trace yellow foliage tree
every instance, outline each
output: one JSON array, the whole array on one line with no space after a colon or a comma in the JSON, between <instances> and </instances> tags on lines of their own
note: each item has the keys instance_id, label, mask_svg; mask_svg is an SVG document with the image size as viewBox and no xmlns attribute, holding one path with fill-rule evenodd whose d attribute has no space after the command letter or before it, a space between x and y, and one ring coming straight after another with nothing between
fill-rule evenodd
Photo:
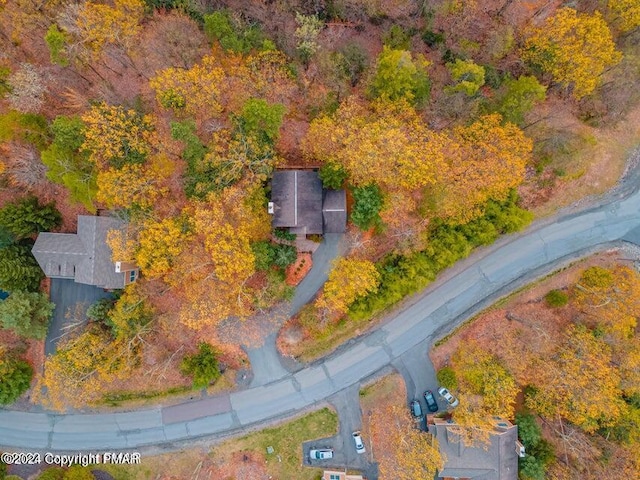
<instances>
[{"instance_id":1,"label":"yellow foliage tree","mask_svg":"<svg viewBox=\"0 0 640 480\"><path fill-rule=\"evenodd\" d=\"M573 293L577 306L598 323L604 326L607 332L619 338L631 338L634 334L637 324L637 316L640 309L640 278L636 272L629 267L619 266L613 270L603 269L599 267L593 267L584 271L580 280L573 289Z\"/></svg>"},{"instance_id":2,"label":"yellow foliage tree","mask_svg":"<svg viewBox=\"0 0 640 480\"><path fill-rule=\"evenodd\" d=\"M40 378L36 390L36 399L56 410L64 410L69 407L80 408L99 401L103 395L114 381L129 376L139 367L145 336L150 333L153 311L147 306L137 290L136 284L127 287L108 315L111 326L110 330L100 324L92 324L83 332L60 345L54 355L48 356L45 362L44 375ZM42 389L46 387L46 397Z\"/></svg>"},{"instance_id":3,"label":"yellow foliage tree","mask_svg":"<svg viewBox=\"0 0 640 480\"><path fill-rule=\"evenodd\" d=\"M613 20L618 26L622 32L629 32L640 26L640 2L637 0L608 0L608 6L613 18Z\"/></svg>"},{"instance_id":4,"label":"yellow foliage tree","mask_svg":"<svg viewBox=\"0 0 640 480\"><path fill-rule=\"evenodd\" d=\"M377 103L371 111L352 98L341 105L335 115L314 120L303 142L303 149L307 158L317 161L335 163L343 166L349 174L350 181L353 185L364 186L373 182L388 190L399 189L414 189L434 184L438 174L444 167L446 139L444 135L429 131L421 121L412 107L405 102L394 104L383 102Z\"/></svg>"},{"instance_id":5,"label":"yellow foliage tree","mask_svg":"<svg viewBox=\"0 0 640 480\"><path fill-rule=\"evenodd\" d=\"M90 158L101 171L111 166L118 168L127 163L141 163L151 151L151 146L154 142L154 126L152 116L141 116L133 110L127 110L121 106L111 106L103 103L94 106L81 117L87 126L84 131L85 139L81 149L90 152Z\"/></svg>"},{"instance_id":6,"label":"yellow foliage tree","mask_svg":"<svg viewBox=\"0 0 640 480\"><path fill-rule=\"evenodd\" d=\"M367 260L361 260L350 258L342 258L334 262L334 263L328 276L328 280L325 284L322 297L317 302L317 306L321 308L325 308L330 311L342 314L346 313L349 307L356 299L369 293L377 291L380 280L380 274L373 263Z\"/></svg>"},{"instance_id":7,"label":"yellow foliage tree","mask_svg":"<svg viewBox=\"0 0 640 480\"><path fill-rule=\"evenodd\" d=\"M81 39L87 45L94 54L99 54L105 44L117 44L127 47L129 43L140 31L140 23L144 16L145 4L143 0L114 0L113 5L91 2L85 3L80 9L77 19L77 25Z\"/></svg>"},{"instance_id":8,"label":"yellow foliage tree","mask_svg":"<svg viewBox=\"0 0 640 480\"><path fill-rule=\"evenodd\" d=\"M628 407L623 400L620 385L621 380L619 371L612 363L611 349L602 339L598 338L587 328L580 326L572 326L565 332L563 341L556 351L555 355L540 366L539 378L535 383L537 391L526 399L527 405L541 414L550 417L560 416L568 420L588 433L592 433L600 428L614 425L618 419L626 413Z\"/></svg>"},{"instance_id":9,"label":"yellow foliage tree","mask_svg":"<svg viewBox=\"0 0 640 480\"><path fill-rule=\"evenodd\" d=\"M395 405L388 405L371 417L371 433L376 441L376 457L379 462L381 478L404 480L429 479L434 478L437 471L443 468L445 459L440 453L437 440L432 436L416 429L405 408Z\"/></svg>"},{"instance_id":10,"label":"yellow foliage tree","mask_svg":"<svg viewBox=\"0 0 640 480\"><path fill-rule=\"evenodd\" d=\"M246 292L245 283L255 271L255 259L250 243L267 238L270 231L270 219L262 205L263 195L261 185L241 182L218 193L211 193L207 202L200 202L188 207L184 212L193 223L194 239L189 248L184 249L178 260L182 268L169 276L169 282L175 285L188 284L190 290L186 292L189 302L180 314L182 322L193 328L214 324L230 315L246 316L250 311L251 298Z\"/></svg>"},{"instance_id":11,"label":"yellow foliage tree","mask_svg":"<svg viewBox=\"0 0 640 480\"><path fill-rule=\"evenodd\" d=\"M459 404L453 412L453 417L457 424L454 428L460 435L461 440L468 445L472 445L477 442L485 442L489 440L489 435L495 426L494 417L513 418L515 411L515 402L519 389L514 378L500 363L497 358L482 349L476 342L469 341L461 343L452 360L458 383Z\"/></svg>"},{"instance_id":12,"label":"yellow foliage tree","mask_svg":"<svg viewBox=\"0 0 640 480\"><path fill-rule=\"evenodd\" d=\"M138 236L138 245L135 254L136 263L146 277L152 278L161 277L168 273L174 264L174 260L179 256L189 240L190 235L185 226L185 221L179 218L166 218L160 221L150 220L145 222Z\"/></svg>"},{"instance_id":13,"label":"yellow foliage tree","mask_svg":"<svg viewBox=\"0 0 640 480\"><path fill-rule=\"evenodd\" d=\"M158 179L149 175L149 171L143 166L139 164L129 164L119 168L112 168L98 173L96 182L98 188L96 200L111 208L128 208L135 207L146 209L152 206L162 195L166 193L166 189L158 185Z\"/></svg>"},{"instance_id":14,"label":"yellow foliage tree","mask_svg":"<svg viewBox=\"0 0 640 480\"><path fill-rule=\"evenodd\" d=\"M444 193L442 200L438 207L438 215L451 218L458 222L464 223L482 214L482 208L489 199L500 200L506 199L510 190L518 186L524 179L526 165L530 160L533 144L516 125L508 123L502 126L500 114L493 114L482 117L470 126L456 128L452 133L452 140L448 145L447 168L442 170L442 182L440 186Z\"/></svg>"},{"instance_id":15,"label":"yellow foliage tree","mask_svg":"<svg viewBox=\"0 0 640 480\"><path fill-rule=\"evenodd\" d=\"M605 69L618 63L623 56L616 49L609 27L598 11L591 14L586 13L582 14L571 8L561 8L540 27L533 30L532 34L526 42L522 55L525 60L537 65L552 76L555 81L566 86L573 86L573 96L578 99L592 93L599 84L601 76Z\"/></svg>"},{"instance_id":16,"label":"yellow foliage tree","mask_svg":"<svg viewBox=\"0 0 640 480\"><path fill-rule=\"evenodd\" d=\"M225 72L217 66L214 57L207 56L198 64L189 69L175 68L167 68L150 80L150 87L156 91L156 99L163 107L173 109L177 111L184 110L187 114L195 115L205 112L208 117L217 117L222 112L222 106L220 102L221 88L221 83L225 77Z\"/></svg>"}]
</instances>

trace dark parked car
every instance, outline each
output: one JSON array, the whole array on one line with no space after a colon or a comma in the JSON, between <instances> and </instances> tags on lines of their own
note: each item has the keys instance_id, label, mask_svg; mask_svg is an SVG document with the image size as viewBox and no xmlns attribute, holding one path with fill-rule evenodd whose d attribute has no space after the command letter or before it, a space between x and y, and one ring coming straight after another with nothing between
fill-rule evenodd
<instances>
[{"instance_id":1,"label":"dark parked car","mask_svg":"<svg viewBox=\"0 0 640 480\"><path fill-rule=\"evenodd\" d=\"M413 400L410 404L410 410L412 415L416 421L420 421L424 418L424 414L423 414L420 402L417 400Z\"/></svg>"},{"instance_id":2,"label":"dark parked car","mask_svg":"<svg viewBox=\"0 0 640 480\"><path fill-rule=\"evenodd\" d=\"M432 412L437 412L438 410L438 405L432 391L428 390L427 389L424 393L424 397L429 411Z\"/></svg>"}]
</instances>

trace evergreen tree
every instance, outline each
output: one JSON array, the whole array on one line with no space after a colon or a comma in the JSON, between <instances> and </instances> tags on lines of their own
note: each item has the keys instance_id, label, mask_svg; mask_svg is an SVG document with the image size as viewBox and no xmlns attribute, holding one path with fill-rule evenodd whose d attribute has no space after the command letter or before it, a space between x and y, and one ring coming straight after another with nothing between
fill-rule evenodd
<instances>
[{"instance_id":1,"label":"evergreen tree","mask_svg":"<svg viewBox=\"0 0 640 480\"><path fill-rule=\"evenodd\" d=\"M193 388L202 388L206 387L220 376L220 372L215 349L210 345L204 342L200 342L198 353L192 355L188 355L183 358L181 365L181 372L185 375L190 375L193 379Z\"/></svg>"},{"instance_id":2,"label":"evergreen tree","mask_svg":"<svg viewBox=\"0 0 640 480\"><path fill-rule=\"evenodd\" d=\"M11 245L0 250L0 289L11 292L16 290L31 291L37 291L39 287L40 281L44 278L44 274L32 254L29 247L21 245Z\"/></svg>"},{"instance_id":3,"label":"evergreen tree","mask_svg":"<svg viewBox=\"0 0 640 480\"><path fill-rule=\"evenodd\" d=\"M18 239L27 238L41 231L47 231L60 225L62 220L61 214L55 207L54 203L49 203L45 205L40 205L36 196L30 196L11 203L6 204L0 211L0 226L4 228L14 235Z\"/></svg>"},{"instance_id":4,"label":"evergreen tree","mask_svg":"<svg viewBox=\"0 0 640 480\"><path fill-rule=\"evenodd\" d=\"M13 292L9 297L0 304L0 323L4 328L11 329L21 336L39 339L44 339L46 335L49 320L53 312L55 305L48 301L47 295L36 292L25 292L17 290Z\"/></svg>"}]
</instances>

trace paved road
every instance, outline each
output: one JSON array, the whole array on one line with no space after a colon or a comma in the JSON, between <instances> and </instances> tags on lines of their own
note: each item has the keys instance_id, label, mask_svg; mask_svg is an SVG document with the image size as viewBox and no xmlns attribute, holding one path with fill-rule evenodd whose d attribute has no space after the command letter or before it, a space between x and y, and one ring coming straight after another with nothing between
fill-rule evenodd
<instances>
[{"instance_id":1,"label":"paved road","mask_svg":"<svg viewBox=\"0 0 640 480\"><path fill-rule=\"evenodd\" d=\"M144 446L161 445L167 448L177 448L194 439L227 434L256 427L300 412L324 403L326 399L372 375L400 359L404 354L422 342L430 342L500 297L572 260L605 248L625 238L632 241L640 237L640 193L636 193L621 199L622 193L615 193L610 204L534 224L525 232L504 238L492 246L482 249L444 274L393 318L373 332L350 342L335 354L293 374L288 373L274 382L225 395L226 401L208 399L192 402L186 412L183 407L179 418L170 414L177 407L164 407L125 413L59 415L51 413L32 413L4 410L0 412L0 445L7 447L76 452L107 449L134 449Z\"/></svg>"}]
</instances>

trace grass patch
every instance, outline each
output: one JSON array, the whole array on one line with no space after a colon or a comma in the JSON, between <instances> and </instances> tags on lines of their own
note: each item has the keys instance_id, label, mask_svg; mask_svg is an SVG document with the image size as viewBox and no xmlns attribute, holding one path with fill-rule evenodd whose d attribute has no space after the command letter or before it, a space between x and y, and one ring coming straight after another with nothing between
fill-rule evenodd
<instances>
[{"instance_id":1,"label":"grass patch","mask_svg":"<svg viewBox=\"0 0 640 480\"><path fill-rule=\"evenodd\" d=\"M244 451L252 451L266 455L266 468L271 478L280 479L313 480L318 478L320 469L302 468L302 443L309 440L331 436L337 434L338 420L336 413L327 408L323 409L277 427L265 429L238 439L228 441L213 449L212 456L220 460L228 458L235 452ZM267 454L267 449L270 445L274 450L273 454Z\"/></svg>"},{"instance_id":2,"label":"grass patch","mask_svg":"<svg viewBox=\"0 0 640 480\"><path fill-rule=\"evenodd\" d=\"M569 299L568 295L564 292L560 290L550 290L545 296L545 300L548 306L554 308L563 306L567 304Z\"/></svg>"},{"instance_id":3,"label":"grass patch","mask_svg":"<svg viewBox=\"0 0 640 480\"><path fill-rule=\"evenodd\" d=\"M128 391L112 392L104 395L101 404L112 406L119 406L124 402L136 400L146 400L162 398L187 392L193 389L189 386L181 386L177 387L173 387L165 390L151 390L135 392Z\"/></svg>"}]
</instances>

